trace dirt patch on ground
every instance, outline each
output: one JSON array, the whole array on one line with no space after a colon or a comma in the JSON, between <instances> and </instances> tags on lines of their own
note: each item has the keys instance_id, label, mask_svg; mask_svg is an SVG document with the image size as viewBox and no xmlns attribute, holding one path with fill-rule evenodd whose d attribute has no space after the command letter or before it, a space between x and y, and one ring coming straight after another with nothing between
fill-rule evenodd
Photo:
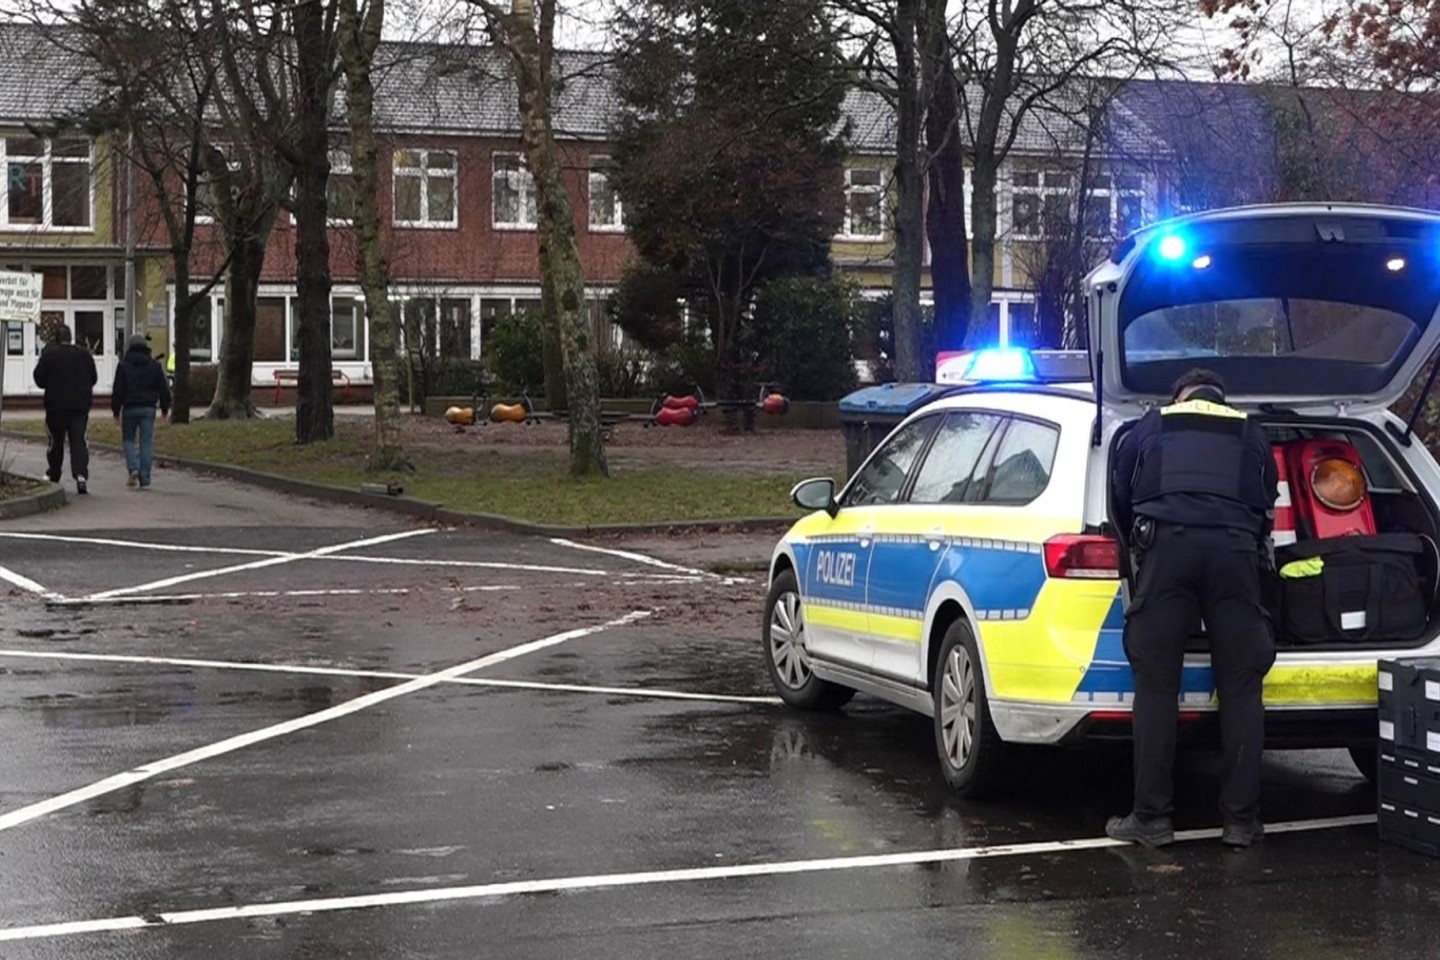
<instances>
[{"instance_id":1,"label":"dirt patch on ground","mask_svg":"<svg viewBox=\"0 0 1440 960\"><path fill-rule=\"evenodd\" d=\"M644 427L640 422L617 423L606 446L608 457L615 465L697 467L714 470L718 465L744 473L790 474L812 472L818 475L835 475L845 463L844 437L839 430L765 429L750 433L727 433L717 418L687 427ZM407 418L404 429L405 446L457 452L521 453L546 448L562 453L568 449L567 427L562 423L492 423L459 429L438 418L413 417Z\"/></svg>"},{"instance_id":2,"label":"dirt patch on ground","mask_svg":"<svg viewBox=\"0 0 1440 960\"><path fill-rule=\"evenodd\" d=\"M7 473L0 472L0 501L8 500L41 492L45 485L34 480Z\"/></svg>"}]
</instances>

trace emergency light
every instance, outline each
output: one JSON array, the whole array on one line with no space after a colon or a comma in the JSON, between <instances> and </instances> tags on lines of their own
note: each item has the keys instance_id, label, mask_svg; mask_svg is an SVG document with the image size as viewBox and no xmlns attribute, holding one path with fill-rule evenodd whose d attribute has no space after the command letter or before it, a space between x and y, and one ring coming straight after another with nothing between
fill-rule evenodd
<instances>
[{"instance_id":1,"label":"emergency light","mask_svg":"<svg viewBox=\"0 0 1440 960\"><path fill-rule=\"evenodd\" d=\"M1157 247L1157 252L1160 258L1167 261L1177 261L1185 255L1188 245L1183 237L1177 234L1168 234L1160 238Z\"/></svg>"},{"instance_id":2,"label":"emergency light","mask_svg":"<svg viewBox=\"0 0 1440 960\"><path fill-rule=\"evenodd\" d=\"M1028 351L1020 348L984 348L972 354L966 367L960 376L962 380L978 382L1005 382L1035 379L1036 373L1034 363Z\"/></svg>"}]
</instances>

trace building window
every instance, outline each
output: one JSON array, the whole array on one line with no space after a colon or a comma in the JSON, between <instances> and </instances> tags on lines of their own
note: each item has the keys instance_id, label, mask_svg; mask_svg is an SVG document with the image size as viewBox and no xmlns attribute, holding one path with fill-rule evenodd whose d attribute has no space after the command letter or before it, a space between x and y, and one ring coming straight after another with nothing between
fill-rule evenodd
<instances>
[{"instance_id":1,"label":"building window","mask_svg":"<svg viewBox=\"0 0 1440 960\"><path fill-rule=\"evenodd\" d=\"M362 321L362 301L355 297L334 297L331 302L331 341L332 357L337 360L359 360L364 358L364 351L363 347L364 325Z\"/></svg>"},{"instance_id":2,"label":"building window","mask_svg":"<svg viewBox=\"0 0 1440 960\"><path fill-rule=\"evenodd\" d=\"M852 168L846 170L846 201L843 237L860 239L882 239L885 234L883 197L884 193L883 172L880 168Z\"/></svg>"},{"instance_id":3,"label":"building window","mask_svg":"<svg viewBox=\"0 0 1440 960\"><path fill-rule=\"evenodd\" d=\"M1018 239L1036 239L1063 232L1070 219L1071 177L1066 171L1016 170L1012 176L1012 233Z\"/></svg>"},{"instance_id":4,"label":"building window","mask_svg":"<svg viewBox=\"0 0 1440 960\"><path fill-rule=\"evenodd\" d=\"M589 222L592 232L614 232L623 231L623 205L615 187L611 171L613 164L609 157L598 156L592 157L588 179L589 197Z\"/></svg>"},{"instance_id":5,"label":"building window","mask_svg":"<svg viewBox=\"0 0 1440 960\"><path fill-rule=\"evenodd\" d=\"M355 215L355 196L352 165L349 151L341 147L329 151L330 174L327 183L327 192L328 222L333 225L345 226L352 223Z\"/></svg>"},{"instance_id":6,"label":"building window","mask_svg":"<svg viewBox=\"0 0 1440 960\"><path fill-rule=\"evenodd\" d=\"M394 154L394 223L399 226L424 227L455 227L458 221L456 201L457 185L455 152L445 151L397 150Z\"/></svg>"},{"instance_id":7,"label":"building window","mask_svg":"<svg viewBox=\"0 0 1440 960\"><path fill-rule=\"evenodd\" d=\"M537 225L536 192L533 178L520 156L515 154L495 154L493 158L493 225L498 228L533 228Z\"/></svg>"},{"instance_id":8,"label":"building window","mask_svg":"<svg viewBox=\"0 0 1440 960\"><path fill-rule=\"evenodd\" d=\"M213 180L207 168L202 168L197 178L195 197L195 222L208 224L215 222L219 213ZM232 178L242 170L239 159L229 156L230 146L226 144L217 144L212 148L226 157L226 166Z\"/></svg>"},{"instance_id":9,"label":"building window","mask_svg":"<svg viewBox=\"0 0 1440 960\"><path fill-rule=\"evenodd\" d=\"M91 227L93 221L92 170L91 143L83 138L46 138L27 136L0 137L0 168L6 172L6 202L0 206L0 227L29 227L55 229L83 229Z\"/></svg>"}]
</instances>

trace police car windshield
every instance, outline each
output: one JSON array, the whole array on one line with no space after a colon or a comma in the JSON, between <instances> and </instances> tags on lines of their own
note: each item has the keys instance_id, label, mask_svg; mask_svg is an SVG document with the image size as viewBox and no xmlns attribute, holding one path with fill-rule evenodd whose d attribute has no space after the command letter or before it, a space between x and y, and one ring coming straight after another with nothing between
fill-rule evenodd
<instances>
[{"instance_id":1,"label":"police car windshield","mask_svg":"<svg viewBox=\"0 0 1440 960\"><path fill-rule=\"evenodd\" d=\"M1353 245L1290 244L1219 246L1179 265L1142 260L1122 293L1119 308L1122 379L1128 388L1146 393L1166 394L1173 380L1191 366L1204 365L1223 375L1234 395L1366 395L1382 390L1410 355L1440 301L1440 277L1433 252L1419 259L1386 248L1357 248Z\"/></svg>"}]
</instances>

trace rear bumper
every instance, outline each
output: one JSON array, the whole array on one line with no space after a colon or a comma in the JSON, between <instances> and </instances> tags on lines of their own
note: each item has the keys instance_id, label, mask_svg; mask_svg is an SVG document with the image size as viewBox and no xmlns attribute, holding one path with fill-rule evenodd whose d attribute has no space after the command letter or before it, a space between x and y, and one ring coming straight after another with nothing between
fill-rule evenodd
<instances>
[{"instance_id":1,"label":"rear bumper","mask_svg":"<svg viewBox=\"0 0 1440 960\"><path fill-rule=\"evenodd\" d=\"M1076 746L1091 742L1123 741L1131 738L1132 726L1129 704L1088 705L1027 703L1012 701L991 701L992 720L1003 741L1017 743ZM1266 748L1279 749L1333 748L1375 743L1378 735L1378 713L1375 705L1326 708L1272 708L1266 710ZM1219 745L1219 714L1212 708L1198 710L1182 707L1180 711L1180 743L1197 747Z\"/></svg>"}]
</instances>

